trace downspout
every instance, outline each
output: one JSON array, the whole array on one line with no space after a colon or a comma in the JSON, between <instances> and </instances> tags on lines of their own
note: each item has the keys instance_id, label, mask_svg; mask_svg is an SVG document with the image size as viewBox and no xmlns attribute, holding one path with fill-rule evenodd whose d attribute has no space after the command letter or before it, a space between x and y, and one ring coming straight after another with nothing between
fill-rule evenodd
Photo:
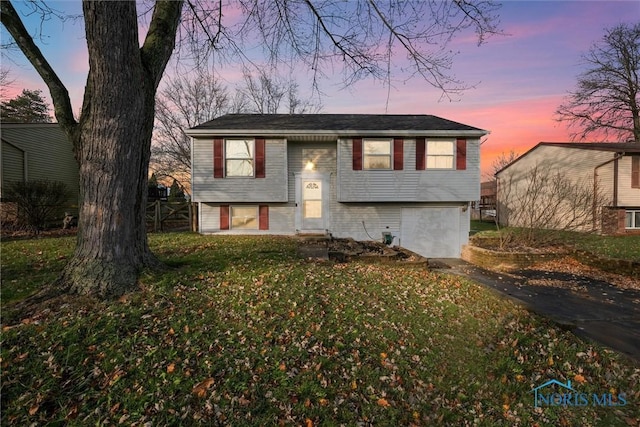
<instances>
[{"instance_id":1,"label":"downspout","mask_svg":"<svg viewBox=\"0 0 640 427\"><path fill-rule=\"evenodd\" d=\"M612 162L616 162L616 167L614 168L613 187L613 207L617 207L618 181L618 174L617 161L625 155L625 152L615 153L614 157L594 167L593 190L593 202L592 213L593 229L596 230L597 224L597 209L598 199L597 195L598 189L598 169Z\"/></svg>"}]
</instances>

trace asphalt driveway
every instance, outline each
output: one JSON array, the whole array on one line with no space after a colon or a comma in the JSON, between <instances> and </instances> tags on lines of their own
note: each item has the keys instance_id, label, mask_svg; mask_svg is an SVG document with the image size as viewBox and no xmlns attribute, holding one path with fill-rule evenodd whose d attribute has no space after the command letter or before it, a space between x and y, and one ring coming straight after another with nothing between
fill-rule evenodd
<instances>
[{"instance_id":1,"label":"asphalt driveway","mask_svg":"<svg viewBox=\"0 0 640 427\"><path fill-rule=\"evenodd\" d=\"M559 272L529 269L504 274L486 270L462 260L444 259L440 260L430 260L430 264L443 266L443 272L465 276L525 306L531 311L550 318L563 327L571 329L576 335L592 339L633 359L640 363L640 290L619 288L604 280L591 277ZM554 282L564 286L553 286Z\"/></svg>"}]
</instances>

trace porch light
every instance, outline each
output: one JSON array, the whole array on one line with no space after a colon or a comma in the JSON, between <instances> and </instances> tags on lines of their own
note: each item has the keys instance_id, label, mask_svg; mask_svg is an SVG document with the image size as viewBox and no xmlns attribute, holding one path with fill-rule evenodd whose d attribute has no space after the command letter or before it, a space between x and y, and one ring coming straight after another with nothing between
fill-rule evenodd
<instances>
[{"instance_id":1,"label":"porch light","mask_svg":"<svg viewBox=\"0 0 640 427\"><path fill-rule=\"evenodd\" d=\"M311 161L307 161L305 168L305 170L310 171L316 170L315 169L315 164Z\"/></svg>"}]
</instances>

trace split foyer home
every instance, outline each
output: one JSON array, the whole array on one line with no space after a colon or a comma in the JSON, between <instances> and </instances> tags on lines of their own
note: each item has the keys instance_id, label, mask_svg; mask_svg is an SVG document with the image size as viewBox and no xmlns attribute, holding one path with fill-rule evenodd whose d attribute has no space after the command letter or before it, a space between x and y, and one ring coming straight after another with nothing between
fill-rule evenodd
<instances>
[{"instance_id":1,"label":"split foyer home","mask_svg":"<svg viewBox=\"0 0 640 427\"><path fill-rule=\"evenodd\" d=\"M280 234L326 234L336 237L363 240L386 240L428 257L459 257L463 245L467 243L470 225L470 203L480 198L480 139L487 131L431 115L276 114L272 115L230 114L205 123L186 131L192 138L192 199L199 204L199 229L201 233Z\"/></svg>"},{"instance_id":2,"label":"split foyer home","mask_svg":"<svg viewBox=\"0 0 640 427\"><path fill-rule=\"evenodd\" d=\"M519 226L517 212L523 211L521 205L526 200L525 193L532 194L532 171L549 176L560 174L567 179L565 187L574 186L590 192L593 197L583 208L587 211L586 220L578 229L584 231L595 231L606 234L640 234L640 143L556 143L542 142L496 173L497 185L498 220L503 225ZM551 228L563 228L576 217L575 212L580 206L571 207L568 203L564 209L557 209L564 217L547 218L549 224L554 224ZM534 204L525 208L533 214L545 208L544 203Z\"/></svg>"}]
</instances>

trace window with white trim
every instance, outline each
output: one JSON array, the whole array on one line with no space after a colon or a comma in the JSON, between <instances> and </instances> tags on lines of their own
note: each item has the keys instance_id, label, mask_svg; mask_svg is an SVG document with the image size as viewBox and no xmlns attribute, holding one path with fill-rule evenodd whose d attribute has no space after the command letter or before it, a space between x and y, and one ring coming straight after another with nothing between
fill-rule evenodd
<instances>
[{"instance_id":1,"label":"window with white trim","mask_svg":"<svg viewBox=\"0 0 640 427\"><path fill-rule=\"evenodd\" d=\"M254 153L255 143L253 139L227 139L225 142L225 169L227 177L250 177L254 175Z\"/></svg>"},{"instance_id":2,"label":"window with white trim","mask_svg":"<svg viewBox=\"0 0 640 427\"><path fill-rule=\"evenodd\" d=\"M455 141L451 140L428 140L426 143L426 169L454 169L455 165Z\"/></svg>"},{"instance_id":3,"label":"window with white trim","mask_svg":"<svg viewBox=\"0 0 640 427\"><path fill-rule=\"evenodd\" d=\"M391 169L392 163L392 143L391 139L365 139L363 142L363 169Z\"/></svg>"},{"instance_id":4,"label":"window with white trim","mask_svg":"<svg viewBox=\"0 0 640 427\"><path fill-rule=\"evenodd\" d=\"M640 229L640 210L628 210L626 211L625 220L625 228L628 229Z\"/></svg>"},{"instance_id":5,"label":"window with white trim","mask_svg":"<svg viewBox=\"0 0 640 427\"><path fill-rule=\"evenodd\" d=\"M257 231L259 225L258 220L258 206L230 206L230 221L231 229L256 229Z\"/></svg>"}]
</instances>

